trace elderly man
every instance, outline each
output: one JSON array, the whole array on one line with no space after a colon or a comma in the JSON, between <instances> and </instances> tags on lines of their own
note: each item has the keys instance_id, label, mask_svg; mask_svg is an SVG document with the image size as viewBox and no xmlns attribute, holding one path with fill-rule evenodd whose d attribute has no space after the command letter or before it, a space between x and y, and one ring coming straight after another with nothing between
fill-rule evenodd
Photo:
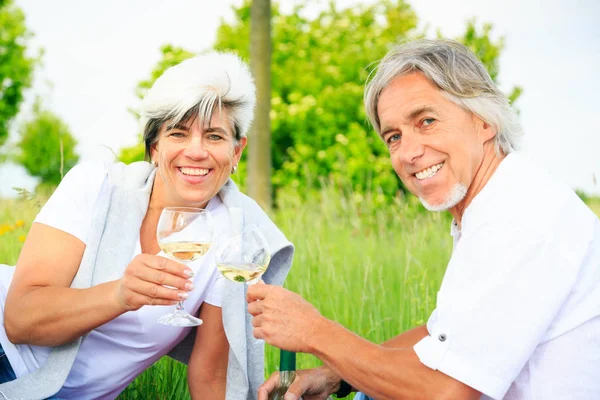
<instances>
[{"instance_id":1,"label":"elderly man","mask_svg":"<svg viewBox=\"0 0 600 400\"><path fill-rule=\"evenodd\" d=\"M374 78L367 84L364 103L373 126L388 147L394 169L408 189L419 198L427 209L437 211L448 210L454 218L451 229L455 246L437 298L437 306L425 326L416 327L379 346L363 339L324 317L301 297L277 286L257 285L249 288L247 298L256 337L282 349L313 354L325 363L322 368L300 372L299 378L289 390L286 399L324 399L330 394L344 395L354 388L375 399L600 399L600 221L568 187L557 183L514 151L520 127L508 101L492 81L481 62L465 46L446 40L419 40L395 47L382 61ZM276 373L259 389L259 399L264 400L277 382Z\"/></svg>"}]
</instances>

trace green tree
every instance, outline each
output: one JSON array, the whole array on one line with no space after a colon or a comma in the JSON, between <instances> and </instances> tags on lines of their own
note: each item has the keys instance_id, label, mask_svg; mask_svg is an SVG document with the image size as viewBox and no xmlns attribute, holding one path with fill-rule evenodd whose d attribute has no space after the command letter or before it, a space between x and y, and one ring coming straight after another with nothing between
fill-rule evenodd
<instances>
[{"instance_id":1,"label":"green tree","mask_svg":"<svg viewBox=\"0 0 600 400\"><path fill-rule=\"evenodd\" d=\"M17 145L18 151L15 161L24 166L30 175L41 178L41 183L50 186L58 184L62 178L78 161L78 157L74 149L77 143L66 124L57 116L50 111L43 109L38 102L34 107L32 118L24 123L19 127L20 139Z\"/></svg>"},{"instance_id":2,"label":"green tree","mask_svg":"<svg viewBox=\"0 0 600 400\"><path fill-rule=\"evenodd\" d=\"M139 82L135 90L136 95L140 100L144 98L147 92L151 87L156 79L161 76L164 71L170 67L176 65L185 60L193 56L194 54L181 48L168 44L161 47L162 58L154 67L150 73L150 77ZM127 164L144 159L145 151L141 132L139 135L139 143L133 146L120 149L118 156L118 160ZM137 113L132 110L132 114L137 117Z\"/></svg>"},{"instance_id":3,"label":"green tree","mask_svg":"<svg viewBox=\"0 0 600 400\"><path fill-rule=\"evenodd\" d=\"M256 84L256 111L250 135L252 139L248 144L248 194L253 198L265 209L270 209L272 205L271 178L272 163L271 158L271 130L270 121L271 99L271 57L272 53L271 32L271 0L253 0L251 6L251 30L250 35L251 57L251 65Z\"/></svg>"},{"instance_id":4,"label":"green tree","mask_svg":"<svg viewBox=\"0 0 600 400\"><path fill-rule=\"evenodd\" d=\"M271 141L273 172L272 182L276 190L283 187L295 189L302 193L312 187L318 187L323 179L337 183L349 184L356 192L377 191L379 199L395 195L402 186L390 165L387 149L368 124L362 101L365 81L374 68L374 62L382 58L393 45L401 40L422 37L427 33L417 29L418 17L405 0L380 0L374 3L338 10L334 3L315 17L307 17L306 4L299 4L289 13L282 13L275 4L272 8L272 37L273 49L271 65ZM215 49L233 50L249 61L250 52L251 2L247 0L240 6L234 8L234 22L222 22L218 29ZM466 44L480 57L494 79L498 78L498 60L503 47L503 37L494 42L490 37L492 26L485 23L480 29L474 19L467 23L464 35L456 39ZM184 50L172 47L162 54L166 60L176 59ZM241 172L235 179L245 184L246 165L241 165ZM513 101L519 96L521 89L516 87L509 96ZM250 134L249 142L256 139Z\"/></svg>"},{"instance_id":5,"label":"green tree","mask_svg":"<svg viewBox=\"0 0 600 400\"><path fill-rule=\"evenodd\" d=\"M10 123L18 112L23 99L23 91L31 85L33 71L38 60L36 57L29 57L26 53L28 41L32 35L27 29L24 15L21 9L14 5L12 0L0 0L0 146L5 142L8 136Z\"/></svg>"}]
</instances>

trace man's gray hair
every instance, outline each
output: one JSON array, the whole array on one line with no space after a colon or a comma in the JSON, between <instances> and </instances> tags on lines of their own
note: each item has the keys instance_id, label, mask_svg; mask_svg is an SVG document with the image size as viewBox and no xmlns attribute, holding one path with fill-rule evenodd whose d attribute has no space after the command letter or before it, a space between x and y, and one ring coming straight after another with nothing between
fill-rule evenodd
<instances>
[{"instance_id":1,"label":"man's gray hair","mask_svg":"<svg viewBox=\"0 0 600 400\"><path fill-rule=\"evenodd\" d=\"M196 117L205 126L209 126L214 110L226 110L236 141L246 136L253 118L255 103L255 85L248 65L235 54L222 52L210 52L186 60L166 70L155 82L142 101L140 112L143 134L146 150L146 157L149 158L151 149L158 139L160 129L166 121L172 126Z\"/></svg>"},{"instance_id":2,"label":"man's gray hair","mask_svg":"<svg viewBox=\"0 0 600 400\"><path fill-rule=\"evenodd\" d=\"M507 98L493 82L482 62L465 46L457 42L443 39L437 40L421 39L398 45L389 51L387 55L382 59L374 76L365 86L364 103L368 117L378 134L381 128L378 113L378 104L381 93L395 78L415 72L421 72L442 91L447 98L462 108L473 113L496 129L495 148L498 153L501 149L506 155L517 148L517 141L522 132L517 114L509 103Z\"/></svg>"}]
</instances>

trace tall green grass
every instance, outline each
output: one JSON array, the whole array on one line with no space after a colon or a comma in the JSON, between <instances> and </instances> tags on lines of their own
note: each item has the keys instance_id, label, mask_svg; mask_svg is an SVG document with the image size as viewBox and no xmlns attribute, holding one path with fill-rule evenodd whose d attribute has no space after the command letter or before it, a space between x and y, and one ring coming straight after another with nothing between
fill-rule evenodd
<instances>
[{"instance_id":1,"label":"tall green grass","mask_svg":"<svg viewBox=\"0 0 600 400\"><path fill-rule=\"evenodd\" d=\"M317 193L302 196L292 193L280 193L276 211L271 215L281 229L297 247L293 267L284 286L300 294L316 306L324 316L335 320L360 335L374 342L382 342L412 327L425 323L435 304L436 295L451 251L452 242L449 233L449 214L427 213L411 198L386 204L378 194L363 195L329 186ZM118 399L189 399L184 365L164 357L142 374L120 395ZM30 200L2 200L0 204L0 230L4 226L5 231L0 236L0 263L15 264L22 244L21 240L38 210L37 202ZM267 346L265 372L266 377L278 367L278 350ZM311 355L298 355L298 368L308 368L321 364ZM592 199L589 206L600 216L600 200Z\"/></svg>"},{"instance_id":2,"label":"tall green grass","mask_svg":"<svg viewBox=\"0 0 600 400\"><path fill-rule=\"evenodd\" d=\"M306 199L294 194L281 194L276 210L272 217L281 229L297 247L292 269L284 286L300 294L318 308L324 316L333 319L360 335L374 342L382 342L410 328L424 323L435 306L436 295L451 251L452 242L449 233L450 218L442 214L427 213L415 205L400 201L386 205L375 195L365 196L329 187ZM172 361L163 359L142 375L121 394L120 399L141 399L145 388L162 379L161 375L171 375ZM265 376L278 369L278 350L266 345ZM183 382L181 392L170 394L168 386L151 398L172 399L189 398ZM299 354L297 368L309 368L322 364L310 355ZM183 375L186 370L177 368Z\"/></svg>"}]
</instances>

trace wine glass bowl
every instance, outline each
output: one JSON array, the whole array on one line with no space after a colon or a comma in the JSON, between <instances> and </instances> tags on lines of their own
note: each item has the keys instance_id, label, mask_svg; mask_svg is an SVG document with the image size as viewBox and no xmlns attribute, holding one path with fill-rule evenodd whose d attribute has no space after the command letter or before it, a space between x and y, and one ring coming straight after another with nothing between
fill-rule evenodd
<instances>
[{"instance_id":1,"label":"wine glass bowl","mask_svg":"<svg viewBox=\"0 0 600 400\"><path fill-rule=\"evenodd\" d=\"M234 282L250 284L257 283L266 270L270 261L270 255L267 242L264 236L258 228L254 225L250 225L242 230L242 231L220 241L215 254L217 267L219 271L225 278Z\"/></svg>"},{"instance_id":2,"label":"wine glass bowl","mask_svg":"<svg viewBox=\"0 0 600 400\"><path fill-rule=\"evenodd\" d=\"M188 264L199 259L207 253L211 246L213 231L212 219L209 211L200 208L178 207L167 207L162 210L157 227L157 238L159 246L167 257L184 264ZM182 327L202 325L202 320L187 313L183 307L183 302L179 301L174 312L158 318L158 322L165 325Z\"/></svg>"}]
</instances>

